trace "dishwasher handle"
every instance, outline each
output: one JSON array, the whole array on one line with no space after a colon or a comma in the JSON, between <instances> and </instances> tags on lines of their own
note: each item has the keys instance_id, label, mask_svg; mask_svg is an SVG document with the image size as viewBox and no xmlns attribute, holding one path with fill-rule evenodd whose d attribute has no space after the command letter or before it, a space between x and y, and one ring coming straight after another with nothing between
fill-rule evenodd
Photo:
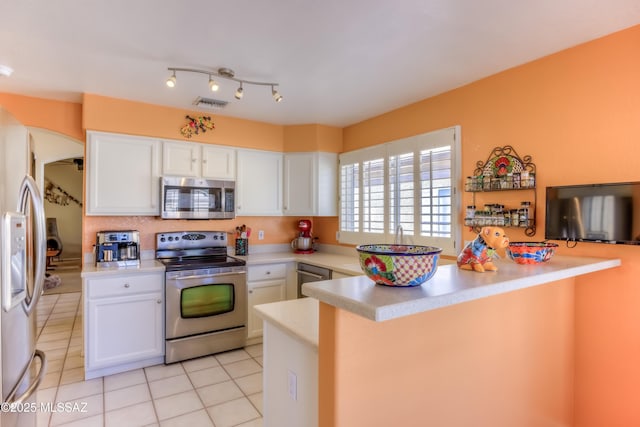
<instances>
[{"instance_id":1,"label":"dishwasher handle","mask_svg":"<svg viewBox=\"0 0 640 427\"><path fill-rule=\"evenodd\" d=\"M309 272L303 270L297 269L297 273L303 275L309 276L319 280L329 280L329 278L323 275Z\"/></svg>"}]
</instances>

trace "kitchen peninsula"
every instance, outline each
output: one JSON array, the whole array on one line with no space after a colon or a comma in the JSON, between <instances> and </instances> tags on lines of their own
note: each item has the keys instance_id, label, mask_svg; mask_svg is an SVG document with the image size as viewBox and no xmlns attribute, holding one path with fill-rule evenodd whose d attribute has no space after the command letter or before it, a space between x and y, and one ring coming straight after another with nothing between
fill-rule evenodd
<instances>
[{"instance_id":1,"label":"kitchen peninsula","mask_svg":"<svg viewBox=\"0 0 640 427\"><path fill-rule=\"evenodd\" d=\"M574 289L577 275L592 274L619 266L621 260L558 256L543 265L519 265L506 260L499 261L497 273L478 273L460 270L454 265L441 266L429 282L417 288L396 289L379 286L362 276L304 284L303 293L319 301L316 309L313 300L288 301L256 307L265 321L265 379L270 370L270 329L310 348L317 341L318 419L308 424L323 427L343 427L400 425L404 426L533 425L571 425L574 388L574 329ZM271 426L269 416L280 408L270 408L270 402L265 389L265 426ZM288 373L271 373L278 378Z\"/></svg>"}]
</instances>

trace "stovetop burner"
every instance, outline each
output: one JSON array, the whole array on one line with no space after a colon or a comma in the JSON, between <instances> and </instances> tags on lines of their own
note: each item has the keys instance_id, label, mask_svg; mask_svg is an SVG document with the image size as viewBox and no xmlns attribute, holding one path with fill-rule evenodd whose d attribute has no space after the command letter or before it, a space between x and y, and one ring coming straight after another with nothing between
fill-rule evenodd
<instances>
[{"instance_id":1,"label":"stovetop burner","mask_svg":"<svg viewBox=\"0 0 640 427\"><path fill-rule=\"evenodd\" d=\"M227 255L227 241L225 232L209 231L199 232L173 232L156 234L156 259L164 264L167 271L202 269L241 266L246 265L245 261Z\"/></svg>"}]
</instances>

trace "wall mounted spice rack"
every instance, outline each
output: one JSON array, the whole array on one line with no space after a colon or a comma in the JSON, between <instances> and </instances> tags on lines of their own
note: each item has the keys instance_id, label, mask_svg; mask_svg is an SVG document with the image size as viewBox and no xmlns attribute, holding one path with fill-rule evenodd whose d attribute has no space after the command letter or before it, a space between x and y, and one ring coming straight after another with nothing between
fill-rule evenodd
<instances>
[{"instance_id":1,"label":"wall mounted spice rack","mask_svg":"<svg viewBox=\"0 0 640 427\"><path fill-rule=\"evenodd\" d=\"M536 233L535 216L535 209L537 205L536 186L536 167L529 155L520 157L511 145L502 146L493 149L485 162L477 161L473 176L466 177L465 186L465 191L473 193L473 204L467 207L467 211L465 215L465 225L472 227L475 231L479 231L481 227L486 226L514 227L523 228L526 236L532 237ZM485 204L485 210L476 209L476 193L485 192L498 192L501 191L529 191L533 193L533 202L523 202L519 208L506 209L502 204Z\"/></svg>"}]
</instances>

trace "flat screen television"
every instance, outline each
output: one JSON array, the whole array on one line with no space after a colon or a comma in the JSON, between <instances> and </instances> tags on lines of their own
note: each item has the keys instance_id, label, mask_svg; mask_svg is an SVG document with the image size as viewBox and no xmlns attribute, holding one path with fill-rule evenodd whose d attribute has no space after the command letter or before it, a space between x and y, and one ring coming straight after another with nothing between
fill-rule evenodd
<instances>
[{"instance_id":1,"label":"flat screen television","mask_svg":"<svg viewBox=\"0 0 640 427\"><path fill-rule=\"evenodd\" d=\"M598 242L603 243L640 245L640 182L617 183L546 187L546 204L545 239L584 242Z\"/></svg>"}]
</instances>

